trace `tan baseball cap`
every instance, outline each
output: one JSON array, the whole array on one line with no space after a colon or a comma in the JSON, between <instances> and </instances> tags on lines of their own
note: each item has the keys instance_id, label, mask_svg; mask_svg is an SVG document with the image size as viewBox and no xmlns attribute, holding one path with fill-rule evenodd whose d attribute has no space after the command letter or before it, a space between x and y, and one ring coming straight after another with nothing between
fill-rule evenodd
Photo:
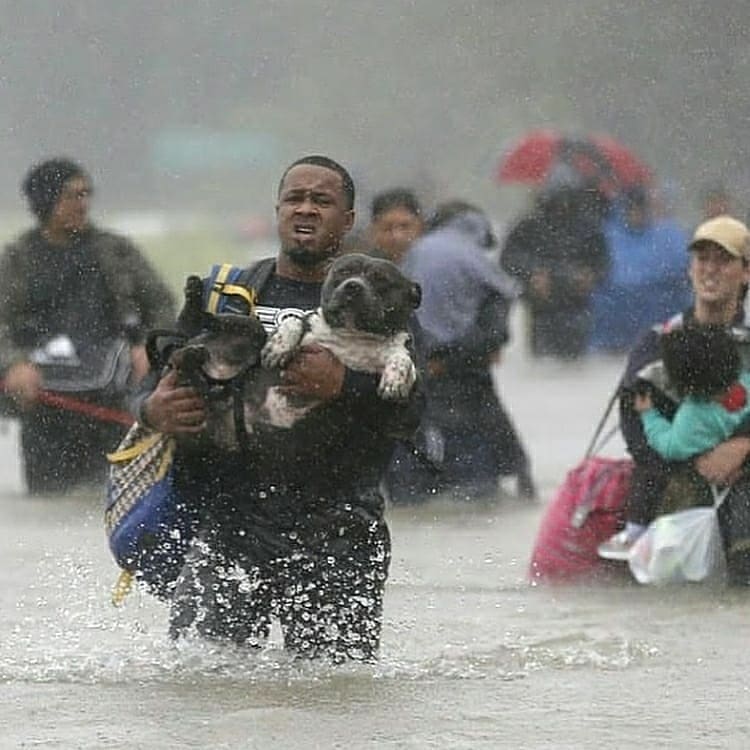
<instances>
[{"instance_id":1,"label":"tan baseball cap","mask_svg":"<svg viewBox=\"0 0 750 750\"><path fill-rule=\"evenodd\" d=\"M698 226L687 250L693 250L702 243L709 242L717 244L730 254L738 258L750 261L750 231L746 225L740 221L727 215L722 215L706 221Z\"/></svg>"}]
</instances>

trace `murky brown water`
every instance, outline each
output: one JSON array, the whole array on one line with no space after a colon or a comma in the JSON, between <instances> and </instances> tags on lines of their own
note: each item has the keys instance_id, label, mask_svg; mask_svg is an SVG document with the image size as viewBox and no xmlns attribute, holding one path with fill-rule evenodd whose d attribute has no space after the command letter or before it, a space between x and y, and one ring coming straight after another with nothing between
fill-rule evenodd
<instances>
[{"instance_id":1,"label":"murky brown water","mask_svg":"<svg viewBox=\"0 0 750 750\"><path fill-rule=\"evenodd\" d=\"M750 701L750 592L688 588L649 590L630 585L567 590L532 587L525 582L526 565L541 509L506 500L494 507L433 503L417 508L390 509L395 553L386 601L382 660L374 667L298 663L287 658L276 639L260 654L195 642L174 646L165 636L165 607L137 592L117 611L108 600L117 571L106 550L98 498L93 495L33 500L21 496L13 429L0 437L0 525L6 535L0 553L0 748L353 748L747 748ZM619 363L604 360L575 368L531 363L512 351L500 374L501 387L531 447L545 500L580 456L617 375Z\"/></svg>"}]
</instances>

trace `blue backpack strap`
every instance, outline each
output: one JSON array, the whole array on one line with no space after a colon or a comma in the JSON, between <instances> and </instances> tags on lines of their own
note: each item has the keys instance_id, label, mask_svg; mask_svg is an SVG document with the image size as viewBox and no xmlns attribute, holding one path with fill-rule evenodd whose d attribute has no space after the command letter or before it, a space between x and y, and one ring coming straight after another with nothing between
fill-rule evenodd
<instances>
[{"instance_id":1,"label":"blue backpack strap","mask_svg":"<svg viewBox=\"0 0 750 750\"><path fill-rule=\"evenodd\" d=\"M212 267L210 274L204 281L204 310L213 315L224 313L252 314L255 304L255 294L254 290L238 283L243 269L229 264L217 264Z\"/></svg>"},{"instance_id":2,"label":"blue backpack strap","mask_svg":"<svg viewBox=\"0 0 750 750\"><path fill-rule=\"evenodd\" d=\"M204 281L204 310L210 314L233 313L246 315L253 314L257 298L256 290L262 289L275 268L275 259L269 258L243 269L229 264L213 264L210 274Z\"/></svg>"}]
</instances>

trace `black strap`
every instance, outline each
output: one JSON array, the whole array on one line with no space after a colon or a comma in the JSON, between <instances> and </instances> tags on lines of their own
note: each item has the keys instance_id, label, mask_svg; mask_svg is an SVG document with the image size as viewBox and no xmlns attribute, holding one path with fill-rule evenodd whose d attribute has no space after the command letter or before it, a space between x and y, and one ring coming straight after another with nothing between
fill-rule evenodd
<instances>
[{"instance_id":1,"label":"black strap","mask_svg":"<svg viewBox=\"0 0 750 750\"><path fill-rule=\"evenodd\" d=\"M273 257L263 259L252 265L244 269L238 277L236 283L249 289L254 289L258 295L275 271L276 267L276 259Z\"/></svg>"},{"instance_id":2,"label":"black strap","mask_svg":"<svg viewBox=\"0 0 750 750\"><path fill-rule=\"evenodd\" d=\"M233 378L232 387L233 413L234 427L238 445L243 446L247 441L248 435L245 422L244 413L244 398L243 400L244 385L247 375L246 371L243 377Z\"/></svg>"},{"instance_id":3,"label":"black strap","mask_svg":"<svg viewBox=\"0 0 750 750\"><path fill-rule=\"evenodd\" d=\"M594 452L601 434L616 402L621 392L623 379L621 378L609 399L604 412L601 417L584 455L584 459L589 458ZM611 432L609 437L614 432Z\"/></svg>"}]
</instances>

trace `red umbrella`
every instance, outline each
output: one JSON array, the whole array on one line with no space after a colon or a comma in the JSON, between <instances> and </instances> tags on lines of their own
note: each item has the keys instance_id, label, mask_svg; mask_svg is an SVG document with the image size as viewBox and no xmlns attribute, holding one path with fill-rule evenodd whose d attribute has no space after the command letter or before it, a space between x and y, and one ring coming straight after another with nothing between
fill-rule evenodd
<instances>
[{"instance_id":1,"label":"red umbrella","mask_svg":"<svg viewBox=\"0 0 750 750\"><path fill-rule=\"evenodd\" d=\"M496 177L499 182L519 182L539 185L543 183L555 165L561 163L569 165L585 176L595 178L607 192L614 192L620 188L649 183L652 177L650 169L624 145L611 137L600 135L592 135L581 138L567 136L554 130L539 129L530 132L510 147L500 160Z\"/></svg>"}]
</instances>

